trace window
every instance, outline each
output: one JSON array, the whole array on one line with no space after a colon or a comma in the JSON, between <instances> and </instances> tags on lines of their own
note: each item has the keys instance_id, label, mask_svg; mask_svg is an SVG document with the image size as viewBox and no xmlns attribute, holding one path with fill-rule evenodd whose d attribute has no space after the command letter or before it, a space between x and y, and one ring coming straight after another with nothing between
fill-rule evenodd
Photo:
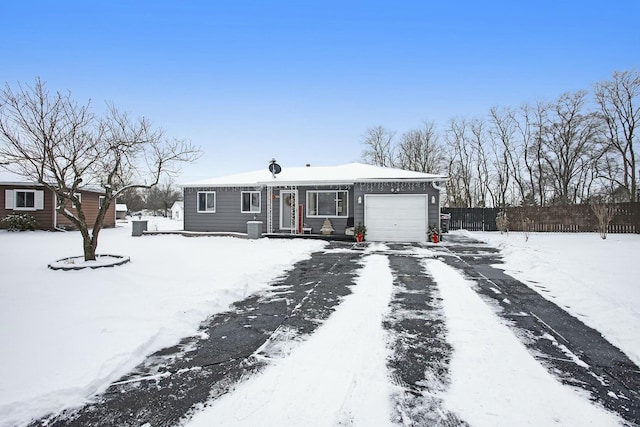
<instances>
[{"instance_id":1,"label":"window","mask_svg":"<svg viewBox=\"0 0 640 427\"><path fill-rule=\"evenodd\" d=\"M5 209L10 210L40 210L44 209L44 191L40 190L24 189L5 189Z\"/></svg>"},{"instance_id":2,"label":"window","mask_svg":"<svg viewBox=\"0 0 640 427\"><path fill-rule=\"evenodd\" d=\"M15 190L15 209L36 209L35 202L35 190Z\"/></svg>"},{"instance_id":3,"label":"window","mask_svg":"<svg viewBox=\"0 0 640 427\"><path fill-rule=\"evenodd\" d=\"M104 204L105 200L105 196L99 196L98 203L98 208L101 209Z\"/></svg>"},{"instance_id":4,"label":"window","mask_svg":"<svg viewBox=\"0 0 640 427\"><path fill-rule=\"evenodd\" d=\"M197 192L197 212L206 213L215 213L216 197L216 192Z\"/></svg>"},{"instance_id":5,"label":"window","mask_svg":"<svg viewBox=\"0 0 640 427\"><path fill-rule=\"evenodd\" d=\"M329 217L347 217L348 191L307 191L307 216L312 217L316 216Z\"/></svg>"},{"instance_id":6,"label":"window","mask_svg":"<svg viewBox=\"0 0 640 427\"><path fill-rule=\"evenodd\" d=\"M261 193L258 191L242 191L241 194L241 213L257 213L261 212Z\"/></svg>"}]
</instances>

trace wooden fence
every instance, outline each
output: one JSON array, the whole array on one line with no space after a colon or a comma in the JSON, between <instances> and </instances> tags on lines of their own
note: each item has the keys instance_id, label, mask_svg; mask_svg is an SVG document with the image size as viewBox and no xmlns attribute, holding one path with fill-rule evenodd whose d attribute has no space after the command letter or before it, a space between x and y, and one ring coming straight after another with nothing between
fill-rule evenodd
<instances>
[{"instance_id":1,"label":"wooden fence","mask_svg":"<svg viewBox=\"0 0 640 427\"><path fill-rule=\"evenodd\" d=\"M566 206L531 207L510 207L506 208L510 231L523 231L524 219L529 218L531 231L542 232L593 232L598 231L598 220L589 205L568 205ZM497 231L496 217L502 209L494 208L443 208L442 212L451 214L449 228L453 230L458 229L466 229L472 231ZM616 212L609 225L608 232L613 233L640 233L640 203L615 203Z\"/></svg>"}]
</instances>

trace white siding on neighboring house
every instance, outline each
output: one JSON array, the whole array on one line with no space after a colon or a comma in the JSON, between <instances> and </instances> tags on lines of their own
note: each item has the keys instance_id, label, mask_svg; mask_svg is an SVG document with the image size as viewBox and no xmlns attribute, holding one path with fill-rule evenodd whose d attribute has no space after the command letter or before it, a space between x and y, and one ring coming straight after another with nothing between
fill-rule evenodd
<instances>
[{"instance_id":1,"label":"white siding on neighboring house","mask_svg":"<svg viewBox=\"0 0 640 427\"><path fill-rule=\"evenodd\" d=\"M183 220L183 217L184 207L183 201L177 201L172 205L171 212L171 219L176 220Z\"/></svg>"}]
</instances>

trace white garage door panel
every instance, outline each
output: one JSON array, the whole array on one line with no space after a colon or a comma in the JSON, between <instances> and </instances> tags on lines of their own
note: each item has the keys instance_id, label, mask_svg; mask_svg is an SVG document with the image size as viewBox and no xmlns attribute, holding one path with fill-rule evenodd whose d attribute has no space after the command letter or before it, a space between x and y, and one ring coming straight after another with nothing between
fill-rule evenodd
<instances>
[{"instance_id":1,"label":"white garage door panel","mask_svg":"<svg viewBox=\"0 0 640 427\"><path fill-rule=\"evenodd\" d=\"M367 228L367 241L395 241L406 242L425 241L427 228L427 198L423 195L367 195L365 199L365 224Z\"/></svg>"}]
</instances>

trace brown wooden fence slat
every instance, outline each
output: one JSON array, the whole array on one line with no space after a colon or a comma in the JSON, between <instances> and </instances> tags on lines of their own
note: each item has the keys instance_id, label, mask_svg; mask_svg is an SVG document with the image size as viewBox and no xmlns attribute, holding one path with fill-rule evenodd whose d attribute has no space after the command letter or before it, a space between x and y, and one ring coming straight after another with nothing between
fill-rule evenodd
<instances>
[{"instance_id":1,"label":"brown wooden fence slat","mask_svg":"<svg viewBox=\"0 0 640 427\"><path fill-rule=\"evenodd\" d=\"M505 208L509 222L509 231L523 231L524 219L529 218L532 222L532 231L547 232L594 232L598 230L597 218L589 205L566 205L568 206L526 207L511 207ZM449 225L450 230L463 229L471 231L497 231L496 217L502 209L496 208L443 208L442 212L451 214ZM615 204L616 212L609 226L609 233L640 233L640 202Z\"/></svg>"}]
</instances>

